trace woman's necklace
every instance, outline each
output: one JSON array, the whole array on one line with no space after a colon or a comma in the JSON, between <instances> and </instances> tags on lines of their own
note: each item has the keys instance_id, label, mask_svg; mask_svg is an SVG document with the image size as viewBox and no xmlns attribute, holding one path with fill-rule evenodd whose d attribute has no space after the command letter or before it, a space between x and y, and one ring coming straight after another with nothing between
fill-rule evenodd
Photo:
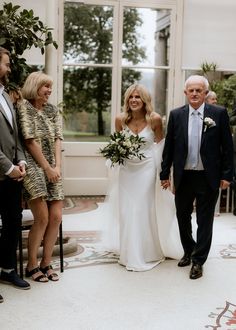
<instances>
[{"instance_id":1,"label":"woman's necklace","mask_svg":"<svg viewBox=\"0 0 236 330\"><path fill-rule=\"evenodd\" d=\"M147 124L145 118L140 118L142 119L132 119L130 123L129 122L129 127L132 131L133 133L138 134L145 128Z\"/></svg>"}]
</instances>

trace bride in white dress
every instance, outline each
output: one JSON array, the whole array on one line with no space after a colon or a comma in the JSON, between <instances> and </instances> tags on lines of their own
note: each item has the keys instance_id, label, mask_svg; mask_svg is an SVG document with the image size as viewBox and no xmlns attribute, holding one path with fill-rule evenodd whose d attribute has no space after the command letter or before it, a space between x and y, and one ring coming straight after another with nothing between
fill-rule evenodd
<instances>
[{"instance_id":1,"label":"bride in white dress","mask_svg":"<svg viewBox=\"0 0 236 330\"><path fill-rule=\"evenodd\" d=\"M123 113L117 116L115 124L117 131L127 130L131 135L138 135L144 138L145 142L140 151L145 155L145 158L139 159L126 160L124 165L121 165L112 170L112 176L110 194L107 204L112 212L112 219L107 234L114 247L117 240L115 237L119 231L118 243L116 249L119 255L119 263L127 268L127 270L138 271L145 271L153 268L165 259L165 257L176 258L180 258L183 253L182 247L180 242L175 213L174 198L172 192L162 190L159 181L159 172L160 168L162 151L164 142L163 137L162 121L160 115L154 112L152 107L150 94L142 85L131 85L125 93ZM118 227L114 225L116 216L118 219Z\"/></svg>"}]
</instances>

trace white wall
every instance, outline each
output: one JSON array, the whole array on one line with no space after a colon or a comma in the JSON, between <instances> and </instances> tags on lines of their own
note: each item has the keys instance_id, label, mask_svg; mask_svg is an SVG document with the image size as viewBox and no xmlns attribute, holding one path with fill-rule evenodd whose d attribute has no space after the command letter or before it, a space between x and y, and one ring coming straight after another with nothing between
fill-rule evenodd
<instances>
[{"instance_id":1,"label":"white wall","mask_svg":"<svg viewBox=\"0 0 236 330\"><path fill-rule=\"evenodd\" d=\"M183 39L183 53L182 64L184 69L198 69L202 62L216 63L219 69L230 70L236 70L236 0L185 0L184 3Z\"/></svg>"}]
</instances>

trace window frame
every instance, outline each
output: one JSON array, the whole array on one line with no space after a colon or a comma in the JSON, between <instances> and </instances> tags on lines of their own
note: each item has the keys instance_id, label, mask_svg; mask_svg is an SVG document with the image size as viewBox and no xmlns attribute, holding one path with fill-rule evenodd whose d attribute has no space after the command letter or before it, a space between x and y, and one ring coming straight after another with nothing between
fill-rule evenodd
<instances>
[{"instance_id":1,"label":"window frame","mask_svg":"<svg viewBox=\"0 0 236 330\"><path fill-rule=\"evenodd\" d=\"M73 1L65 0L64 3L68 2L81 3L86 5L109 6L113 6L114 10L113 41L112 62L109 64L96 64L84 63L70 64L70 66L91 67L108 67L112 70L111 93L111 131L114 131L115 127L115 117L120 111L122 104L121 94L122 82L122 71L124 68L141 69L155 69L168 70L168 75L167 98L166 115L168 116L170 109L178 105L183 101L182 90L184 73L181 69L182 34L183 6L184 0L146 0L145 4L140 0L87 0L83 1L75 0ZM171 11L170 38L170 43L169 66L151 66L129 65L122 65L122 51L123 29L123 12L125 7L136 8L166 9ZM65 64L62 57L62 77L63 75L63 67L69 64ZM62 100L63 98L63 91L62 93Z\"/></svg>"}]
</instances>

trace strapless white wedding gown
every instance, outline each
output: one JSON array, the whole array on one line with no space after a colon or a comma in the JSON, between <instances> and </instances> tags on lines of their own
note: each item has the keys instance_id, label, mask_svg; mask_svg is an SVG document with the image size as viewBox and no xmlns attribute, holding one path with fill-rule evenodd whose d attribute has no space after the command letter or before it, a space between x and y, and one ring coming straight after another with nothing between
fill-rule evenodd
<instances>
[{"instance_id":1,"label":"strapless white wedding gown","mask_svg":"<svg viewBox=\"0 0 236 330\"><path fill-rule=\"evenodd\" d=\"M146 143L141 147L141 151L145 156L143 160L136 159L130 160L126 160L125 165L117 166L110 169L110 187L107 201L105 202L103 210L105 219L110 219L107 223L107 231L104 237L104 243L108 249L115 251L119 254L119 263L127 268L127 270L140 271L145 271L151 269L157 265L167 257L177 259L183 256L183 250L180 242L177 221L175 217L174 195L169 191L165 191L161 189L159 178L160 167L164 140L157 144L154 141L154 134L151 128L147 125L138 135L144 138ZM130 134L134 133L129 130Z\"/></svg>"}]
</instances>

